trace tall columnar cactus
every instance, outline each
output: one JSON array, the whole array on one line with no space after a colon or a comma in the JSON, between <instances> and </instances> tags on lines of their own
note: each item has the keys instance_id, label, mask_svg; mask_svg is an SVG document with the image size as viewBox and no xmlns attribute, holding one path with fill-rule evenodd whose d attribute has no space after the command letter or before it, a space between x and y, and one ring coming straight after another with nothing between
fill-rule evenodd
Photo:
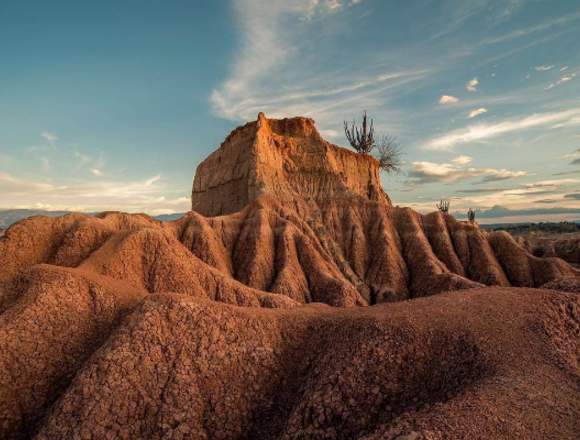
<instances>
[{"instance_id":1,"label":"tall columnar cactus","mask_svg":"<svg viewBox=\"0 0 580 440\"><path fill-rule=\"evenodd\" d=\"M351 146L358 152L367 154L371 152L375 146L373 120L370 118L370 125L368 122L366 110L363 115L362 127L359 128L353 119L351 126L344 120L344 128L345 134Z\"/></svg>"}]
</instances>

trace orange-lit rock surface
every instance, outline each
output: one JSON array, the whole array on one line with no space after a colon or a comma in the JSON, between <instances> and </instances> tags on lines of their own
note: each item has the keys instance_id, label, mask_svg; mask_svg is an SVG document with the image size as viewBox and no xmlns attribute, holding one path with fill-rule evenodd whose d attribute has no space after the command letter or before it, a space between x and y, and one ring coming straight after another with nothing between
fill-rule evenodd
<instances>
[{"instance_id":1,"label":"orange-lit rock surface","mask_svg":"<svg viewBox=\"0 0 580 440\"><path fill-rule=\"evenodd\" d=\"M159 222L145 215L109 212L94 216L73 214L57 218L33 217L11 226L0 239L0 439L124 438L209 439L321 439L576 438L580 428L580 351L579 272L558 258L536 258L503 232L488 233L440 212L422 215L407 208L394 207L381 188L376 160L324 142L308 118L274 120L261 117L237 130L197 169L192 200L195 210L172 222Z\"/></svg>"},{"instance_id":2,"label":"orange-lit rock surface","mask_svg":"<svg viewBox=\"0 0 580 440\"><path fill-rule=\"evenodd\" d=\"M267 193L283 203L300 201L324 203L330 200L371 200L390 205L390 200L381 188L378 161L369 155L362 155L329 143L322 138L316 129L312 119L301 117L285 119L267 119L261 112L258 119L234 130L226 139L221 146L198 166L194 180L192 194L192 209L206 216L215 216L239 211L262 194Z\"/></svg>"}]
</instances>

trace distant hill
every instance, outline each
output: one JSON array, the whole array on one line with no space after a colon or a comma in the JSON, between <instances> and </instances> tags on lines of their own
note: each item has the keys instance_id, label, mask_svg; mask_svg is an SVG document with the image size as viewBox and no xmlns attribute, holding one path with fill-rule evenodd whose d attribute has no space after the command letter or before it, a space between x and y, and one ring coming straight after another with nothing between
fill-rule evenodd
<instances>
[{"instance_id":1,"label":"distant hill","mask_svg":"<svg viewBox=\"0 0 580 440\"><path fill-rule=\"evenodd\" d=\"M38 216L59 217L70 213L74 211L53 211L45 210L23 209L10 209L8 210L0 210L0 231L7 228L18 221L33 216ZM169 221L177 219L183 216L185 213L176 213L172 214L165 214L152 217L161 221ZM89 215L94 215L97 213L83 213Z\"/></svg>"},{"instance_id":2,"label":"distant hill","mask_svg":"<svg viewBox=\"0 0 580 440\"><path fill-rule=\"evenodd\" d=\"M172 221L180 218L186 214L184 213L175 213L171 214L165 214L152 217L160 221Z\"/></svg>"},{"instance_id":3,"label":"distant hill","mask_svg":"<svg viewBox=\"0 0 580 440\"><path fill-rule=\"evenodd\" d=\"M0 210L0 228L6 229L12 224L20 220L33 216L37 216L41 215L51 217L56 217L64 215L70 213L67 211L50 211L44 210L22 209L12 209L10 210Z\"/></svg>"}]
</instances>

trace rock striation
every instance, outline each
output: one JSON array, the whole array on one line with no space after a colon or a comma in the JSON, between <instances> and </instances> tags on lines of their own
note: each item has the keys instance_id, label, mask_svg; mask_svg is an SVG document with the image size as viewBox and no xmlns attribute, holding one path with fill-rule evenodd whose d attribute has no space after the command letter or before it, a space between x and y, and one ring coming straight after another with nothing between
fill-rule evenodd
<instances>
[{"instance_id":1,"label":"rock striation","mask_svg":"<svg viewBox=\"0 0 580 440\"><path fill-rule=\"evenodd\" d=\"M323 202L330 199L369 200L380 202L387 206L391 204L389 198L381 188L379 173L379 162L370 155L361 155L329 143L322 138L316 129L312 119L301 117L285 119L268 119L260 112L258 119L232 131L220 147L198 166L194 180L192 194L192 209L206 216L216 216L239 211L262 194L269 194L280 202L285 203L312 201Z\"/></svg>"},{"instance_id":2,"label":"rock striation","mask_svg":"<svg viewBox=\"0 0 580 440\"><path fill-rule=\"evenodd\" d=\"M444 291L486 285L536 287L560 277L577 276L578 272L560 260L536 258L515 243L509 235L498 232L489 234L470 223L456 221L453 217L438 212L423 216L407 208L394 207L381 187L378 161L369 155L357 153L331 144L322 139L311 119L299 117L287 119L269 119L261 112L258 119L234 130L220 147L198 166L192 191L192 209L202 215L216 218L206 220L194 215L193 221L206 223L198 228L213 236L212 243L228 242L222 237L223 225L243 219L241 239L236 240L236 249L222 251L235 278L256 288L285 294L301 302L321 299L317 273L328 273L347 301L323 300L333 305L372 303L405 299ZM201 259L211 264L216 258L198 254ZM321 290L328 292L328 286L323 282Z\"/></svg>"},{"instance_id":3,"label":"rock striation","mask_svg":"<svg viewBox=\"0 0 580 440\"><path fill-rule=\"evenodd\" d=\"M198 167L192 196L193 210L175 221L161 222L145 215L107 212L94 216L71 214L56 218L34 217L13 224L0 239L0 439L118 438L215 439L254 438L275 439L314 439L575 438L580 429L579 378L580 272L558 258L536 258L503 232L488 233L440 212L421 215L407 208L394 207L381 188L376 160L326 143L307 118L276 120L262 116L233 132L217 151Z\"/></svg>"}]
</instances>

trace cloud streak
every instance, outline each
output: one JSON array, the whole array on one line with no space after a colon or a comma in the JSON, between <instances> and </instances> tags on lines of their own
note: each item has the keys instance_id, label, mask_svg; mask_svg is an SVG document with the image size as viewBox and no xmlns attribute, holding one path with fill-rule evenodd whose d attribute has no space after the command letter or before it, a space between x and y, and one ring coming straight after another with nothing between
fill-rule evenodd
<instances>
[{"instance_id":1,"label":"cloud streak","mask_svg":"<svg viewBox=\"0 0 580 440\"><path fill-rule=\"evenodd\" d=\"M125 181L111 180L77 181L62 185L15 177L7 173L0 172L0 192L3 196L0 202L0 208L38 208L38 201L42 200L43 209L64 210L72 210L90 212L106 209L133 212L141 212L145 211L154 214L188 211L190 204L190 199L184 195L180 195L168 190L161 175L156 175L144 180Z\"/></svg>"},{"instance_id":2,"label":"cloud streak","mask_svg":"<svg viewBox=\"0 0 580 440\"><path fill-rule=\"evenodd\" d=\"M469 81L468 82L465 87L467 91L472 92L478 91L477 90L477 88L479 84L479 82L478 78L474 78Z\"/></svg>"},{"instance_id":3,"label":"cloud streak","mask_svg":"<svg viewBox=\"0 0 580 440\"><path fill-rule=\"evenodd\" d=\"M409 184L414 185L433 183L443 183L448 184L476 178L481 178L479 183L486 183L506 180L518 177L526 176L528 173L524 171L515 171L504 169L468 167L472 160L469 156L461 156L455 158L449 163L436 163L425 161L415 161L411 163L411 168L408 174L409 178Z\"/></svg>"},{"instance_id":4,"label":"cloud streak","mask_svg":"<svg viewBox=\"0 0 580 440\"><path fill-rule=\"evenodd\" d=\"M59 139L58 136L51 132L47 131L43 131L40 136L44 139L51 145L52 145Z\"/></svg>"},{"instance_id":5,"label":"cloud streak","mask_svg":"<svg viewBox=\"0 0 580 440\"><path fill-rule=\"evenodd\" d=\"M549 84L546 88L546 90L549 90L559 86L566 83L570 81L576 77L576 73L571 73L561 77L559 80L553 83Z\"/></svg>"},{"instance_id":6,"label":"cloud streak","mask_svg":"<svg viewBox=\"0 0 580 440\"><path fill-rule=\"evenodd\" d=\"M548 71L554 68L556 66L552 65L538 65L540 66L536 66L533 68L537 71Z\"/></svg>"},{"instance_id":7,"label":"cloud streak","mask_svg":"<svg viewBox=\"0 0 580 440\"><path fill-rule=\"evenodd\" d=\"M475 109L470 112L469 111L468 118L470 119L474 118L480 115L488 112L489 111L485 108L481 107L482 108Z\"/></svg>"},{"instance_id":8,"label":"cloud streak","mask_svg":"<svg viewBox=\"0 0 580 440\"><path fill-rule=\"evenodd\" d=\"M459 100L457 97L450 95L442 95L439 100L439 104L445 105L450 104L454 104L460 101Z\"/></svg>"},{"instance_id":9,"label":"cloud streak","mask_svg":"<svg viewBox=\"0 0 580 440\"><path fill-rule=\"evenodd\" d=\"M347 66L333 66L331 71L320 65L310 70L303 67L324 45L317 36L321 22L338 23L358 1L329 2L309 0L298 0L293 2L274 0L265 7L261 0L235 0L234 6L241 35L241 46L234 59L227 79L211 92L210 103L213 113L219 117L238 122L254 119L261 110L271 117L283 117L301 115L313 117L321 130L329 132L335 131L342 120L352 116L351 108L368 110L373 113L379 130L380 121L388 121L388 131L399 133L399 109L391 109L389 105L390 98L410 84L420 81L432 72L432 68L414 63L408 66L403 63L397 63L397 67L392 67L392 63L366 63L364 69L353 69L351 64ZM309 41L308 48L303 43L308 37Z\"/></svg>"},{"instance_id":10,"label":"cloud streak","mask_svg":"<svg viewBox=\"0 0 580 440\"><path fill-rule=\"evenodd\" d=\"M580 115L580 108L573 109L557 112L537 114L518 119L504 121L492 124L482 124L472 125L452 131L427 141L424 145L424 149L431 150L448 151L459 145L482 141L502 135L518 131L551 124L568 121L576 116Z\"/></svg>"},{"instance_id":11,"label":"cloud streak","mask_svg":"<svg viewBox=\"0 0 580 440\"><path fill-rule=\"evenodd\" d=\"M580 12L559 17L530 27L519 29L497 37L488 38L482 41L482 44L488 45L502 43L512 40L528 36L532 34L543 32L549 30L554 27L558 27L566 25L575 21L580 20Z\"/></svg>"}]
</instances>

